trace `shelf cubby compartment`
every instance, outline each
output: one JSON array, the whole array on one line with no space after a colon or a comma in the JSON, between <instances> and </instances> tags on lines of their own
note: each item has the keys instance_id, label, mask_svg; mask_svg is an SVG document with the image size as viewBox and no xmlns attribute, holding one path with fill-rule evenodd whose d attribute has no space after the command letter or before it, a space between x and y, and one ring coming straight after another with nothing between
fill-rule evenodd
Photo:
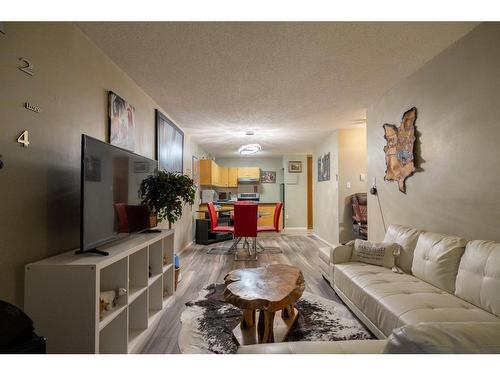
<instances>
[{"instance_id":1,"label":"shelf cubby compartment","mask_svg":"<svg viewBox=\"0 0 500 375\"><path fill-rule=\"evenodd\" d=\"M170 236L168 237L163 238L163 266L167 266L174 263L174 258L173 260L174 252L174 236Z\"/></svg>"},{"instance_id":2,"label":"shelf cubby compartment","mask_svg":"<svg viewBox=\"0 0 500 375\"><path fill-rule=\"evenodd\" d=\"M163 275L163 283L162 294L164 306L165 308L165 304L170 297L174 294L174 266L175 265L171 264L170 265L165 267Z\"/></svg>"},{"instance_id":3,"label":"shelf cubby compartment","mask_svg":"<svg viewBox=\"0 0 500 375\"><path fill-rule=\"evenodd\" d=\"M129 330L128 337L129 347L132 348L137 344L137 340L139 336L148 328L148 295L145 289L133 302L129 304L128 310L129 318Z\"/></svg>"},{"instance_id":4,"label":"shelf cubby compartment","mask_svg":"<svg viewBox=\"0 0 500 375\"><path fill-rule=\"evenodd\" d=\"M127 293L117 298L115 306L110 310L104 311L100 318L100 329L102 329L121 313L128 303L128 259L126 257L101 269L100 274L100 292L111 291L115 291L121 288L127 290Z\"/></svg>"},{"instance_id":5,"label":"shelf cubby compartment","mask_svg":"<svg viewBox=\"0 0 500 375\"><path fill-rule=\"evenodd\" d=\"M128 340L127 317L127 311L126 306L108 325L99 332L99 353L106 354L114 353L117 354L123 354L128 352Z\"/></svg>"},{"instance_id":6,"label":"shelf cubby compartment","mask_svg":"<svg viewBox=\"0 0 500 375\"><path fill-rule=\"evenodd\" d=\"M146 247L128 256L129 258L129 304L136 299L145 289L148 285L148 248Z\"/></svg>"},{"instance_id":7,"label":"shelf cubby compartment","mask_svg":"<svg viewBox=\"0 0 500 375\"><path fill-rule=\"evenodd\" d=\"M161 239L149 245L149 267L150 279L162 273L162 269L163 247L163 242ZM151 279L150 282L151 285Z\"/></svg>"},{"instance_id":8,"label":"shelf cubby compartment","mask_svg":"<svg viewBox=\"0 0 500 375\"><path fill-rule=\"evenodd\" d=\"M158 279L149 286L149 317L151 318L155 315L162 310L163 306L162 287L162 279L161 274Z\"/></svg>"}]
</instances>

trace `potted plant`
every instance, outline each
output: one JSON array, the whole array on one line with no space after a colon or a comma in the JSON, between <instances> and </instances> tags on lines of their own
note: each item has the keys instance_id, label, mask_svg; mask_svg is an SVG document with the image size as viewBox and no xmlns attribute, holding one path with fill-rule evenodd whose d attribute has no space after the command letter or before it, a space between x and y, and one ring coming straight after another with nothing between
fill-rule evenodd
<instances>
[{"instance_id":1,"label":"potted plant","mask_svg":"<svg viewBox=\"0 0 500 375\"><path fill-rule=\"evenodd\" d=\"M182 214L182 209L185 204L194 204L196 189L194 182L190 177L178 172L169 172L161 170L143 180L140 187L139 193L143 204L147 205L149 209L157 218L158 223L166 219L169 223L169 228L179 219Z\"/></svg>"}]
</instances>

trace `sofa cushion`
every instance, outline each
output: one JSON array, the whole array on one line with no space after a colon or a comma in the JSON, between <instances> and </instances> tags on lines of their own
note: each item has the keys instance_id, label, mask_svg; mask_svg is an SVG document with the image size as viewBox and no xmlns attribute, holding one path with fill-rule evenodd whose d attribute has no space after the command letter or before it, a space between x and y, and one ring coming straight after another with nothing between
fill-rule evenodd
<instances>
[{"instance_id":1,"label":"sofa cushion","mask_svg":"<svg viewBox=\"0 0 500 375\"><path fill-rule=\"evenodd\" d=\"M414 252L418 238L422 231L417 229L391 224L387 230L383 242L396 243L401 246L401 250L400 254L396 259L396 266L397 266L407 273L411 273Z\"/></svg>"},{"instance_id":2,"label":"sofa cushion","mask_svg":"<svg viewBox=\"0 0 500 375\"><path fill-rule=\"evenodd\" d=\"M357 239L354 242L351 261L356 262L361 262L374 265L382 266L386 268L392 268L395 264L395 258L400 254L400 245L395 243L378 243Z\"/></svg>"},{"instance_id":3,"label":"sofa cushion","mask_svg":"<svg viewBox=\"0 0 500 375\"><path fill-rule=\"evenodd\" d=\"M461 259L456 280L456 286L455 295L500 317L500 243L476 240L477 241L470 241L467 245L464 254Z\"/></svg>"},{"instance_id":4,"label":"sofa cushion","mask_svg":"<svg viewBox=\"0 0 500 375\"><path fill-rule=\"evenodd\" d=\"M342 340L340 341L312 342L284 342L268 344L262 344L239 346L237 354L380 354L384 351L385 340Z\"/></svg>"},{"instance_id":5,"label":"sofa cushion","mask_svg":"<svg viewBox=\"0 0 500 375\"><path fill-rule=\"evenodd\" d=\"M414 324L426 321L487 321L500 322L499 318L427 283L413 276L405 274L397 274L386 268L360 263L351 262L335 265L333 276L335 286L379 328L388 337L393 329L406 324Z\"/></svg>"},{"instance_id":6,"label":"sofa cushion","mask_svg":"<svg viewBox=\"0 0 500 375\"><path fill-rule=\"evenodd\" d=\"M414 276L450 293L454 293L455 289L455 283L459 265L466 243L464 239L458 237L429 232L424 232L419 236L414 253L412 268L412 272Z\"/></svg>"},{"instance_id":7,"label":"sofa cushion","mask_svg":"<svg viewBox=\"0 0 500 375\"><path fill-rule=\"evenodd\" d=\"M383 353L398 354L414 354L419 353L426 354L430 353L439 354L454 354L481 353L485 354L500 353L500 323L489 323L460 322L456 323L422 323L415 325L408 325L395 329L388 339Z\"/></svg>"}]
</instances>

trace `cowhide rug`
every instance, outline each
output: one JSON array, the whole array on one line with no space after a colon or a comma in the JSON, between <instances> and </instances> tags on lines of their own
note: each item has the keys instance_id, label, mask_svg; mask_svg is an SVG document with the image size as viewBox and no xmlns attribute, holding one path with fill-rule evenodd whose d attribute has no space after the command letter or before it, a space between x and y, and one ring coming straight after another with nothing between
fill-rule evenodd
<instances>
[{"instance_id":1,"label":"cowhide rug","mask_svg":"<svg viewBox=\"0 0 500 375\"><path fill-rule=\"evenodd\" d=\"M186 303L187 308L181 315L182 328L179 337L179 346L182 353L214 353L225 354L236 353L238 345L231 332L241 320L241 313L239 309L225 302L223 296L225 284L213 284L206 287L200 294L197 300ZM305 291L295 305L299 312L299 316L287 337L287 341L329 341L367 339L374 338L364 326L355 319L350 311L340 303L317 296Z\"/></svg>"}]
</instances>

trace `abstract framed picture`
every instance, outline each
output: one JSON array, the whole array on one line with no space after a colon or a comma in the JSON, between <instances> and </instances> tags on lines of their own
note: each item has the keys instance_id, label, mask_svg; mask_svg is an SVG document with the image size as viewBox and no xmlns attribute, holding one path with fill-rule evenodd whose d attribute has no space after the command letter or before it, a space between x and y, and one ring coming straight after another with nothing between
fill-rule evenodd
<instances>
[{"instance_id":1,"label":"abstract framed picture","mask_svg":"<svg viewBox=\"0 0 500 375\"><path fill-rule=\"evenodd\" d=\"M156 110L156 155L158 162L158 166L160 170L164 170L170 172L176 172L183 173L183 148L184 134L174 123L158 110Z\"/></svg>"},{"instance_id":2,"label":"abstract framed picture","mask_svg":"<svg viewBox=\"0 0 500 375\"><path fill-rule=\"evenodd\" d=\"M276 183L276 171L261 171L261 183Z\"/></svg>"},{"instance_id":3,"label":"abstract framed picture","mask_svg":"<svg viewBox=\"0 0 500 375\"><path fill-rule=\"evenodd\" d=\"M288 161L288 173L302 173L302 161Z\"/></svg>"},{"instance_id":4,"label":"abstract framed picture","mask_svg":"<svg viewBox=\"0 0 500 375\"><path fill-rule=\"evenodd\" d=\"M200 177L199 170L199 162L198 157L197 157L194 155L192 155L192 178L196 186L199 186Z\"/></svg>"},{"instance_id":5,"label":"abstract framed picture","mask_svg":"<svg viewBox=\"0 0 500 375\"><path fill-rule=\"evenodd\" d=\"M318 157L318 181L320 182L325 181L329 181L330 179L330 152L326 153L328 154L324 154Z\"/></svg>"},{"instance_id":6,"label":"abstract framed picture","mask_svg":"<svg viewBox=\"0 0 500 375\"><path fill-rule=\"evenodd\" d=\"M109 111L109 129L110 143L117 146L131 151L135 151L135 108L118 95L111 91L108 92Z\"/></svg>"}]
</instances>

